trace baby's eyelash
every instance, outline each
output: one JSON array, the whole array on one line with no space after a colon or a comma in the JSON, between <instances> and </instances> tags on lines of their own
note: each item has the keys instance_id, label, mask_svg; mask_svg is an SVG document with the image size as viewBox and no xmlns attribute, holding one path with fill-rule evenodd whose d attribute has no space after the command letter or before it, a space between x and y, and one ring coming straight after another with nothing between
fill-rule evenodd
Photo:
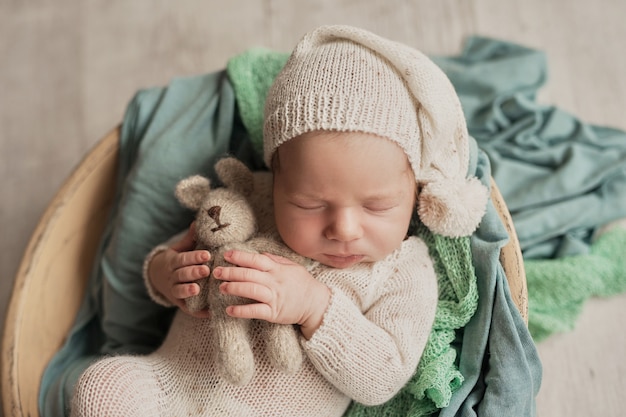
<instances>
[{"instance_id":1,"label":"baby's eyelash","mask_svg":"<svg viewBox=\"0 0 626 417\"><path fill-rule=\"evenodd\" d=\"M366 209L373 212L385 212L390 210L394 208L396 206L365 206L365 210Z\"/></svg>"},{"instance_id":2,"label":"baby's eyelash","mask_svg":"<svg viewBox=\"0 0 626 417\"><path fill-rule=\"evenodd\" d=\"M325 207L321 204L313 205L307 205L295 203L293 203L295 206L301 209L306 210L312 210L319 209Z\"/></svg>"},{"instance_id":3,"label":"baby's eyelash","mask_svg":"<svg viewBox=\"0 0 626 417\"><path fill-rule=\"evenodd\" d=\"M392 209L389 208L384 208L386 209L368 209L369 211L377 213L383 213L388 211Z\"/></svg>"}]
</instances>

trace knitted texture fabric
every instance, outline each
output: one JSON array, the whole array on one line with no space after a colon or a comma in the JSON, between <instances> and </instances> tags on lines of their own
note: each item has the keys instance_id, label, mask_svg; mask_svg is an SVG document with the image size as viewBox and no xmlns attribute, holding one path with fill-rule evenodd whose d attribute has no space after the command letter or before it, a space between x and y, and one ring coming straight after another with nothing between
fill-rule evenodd
<instances>
[{"instance_id":1,"label":"knitted texture fabric","mask_svg":"<svg viewBox=\"0 0 626 417\"><path fill-rule=\"evenodd\" d=\"M233 86L239 113L253 145L259 154L263 154L264 145L263 141L264 107L268 91L278 73L282 70L289 57L288 53L274 51L263 48L251 48L229 59L226 68L227 74Z\"/></svg>"},{"instance_id":2,"label":"knitted texture fabric","mask_svg":"<svg viewBox=\"0 0 626 417\"><path fill-rule=\"evenodd\" d=\"M414 372L429 337L437 306L437 281L427 246L422 240L413 237L404 241L399 248L383 260L373 263L363 263L347 269L333 269L317 263L311 266L311 272L331 289L332 296L322 324L310 340L301 339L301 345L306 357L299 371L293 375L282 372L273 365L265 353L266 337L262 320L250 322L256 370L251 381L243 386L232 385L220 377L210 320L198 319L181 312L177 313L164 344L152 354L144 356L120 356L103 359L92 364L79 379L72 406L73 416L218 416L340 416L350 404L350 397L364 404L379 404L400 390Z\"/></svg>"},{"instance_id":3,"label":"knitted texture fabric","mask_svg":"<svg viewBox=\"0 0 626 417\"><path fill-rule=\"evenodd\" d=\"M371 50L363 44L346 39L334 38L329 35L329 39L307 37L300 42L269 91L266 106L265 139L265 160L269 167L274 152L282 143L302 134L316 130L327 130L347 132L367 132L392 140L404 149L418 178L421 158L420 139L420 128L417 115L419 105L409 92L402 77L390 65L387 59ZM454 112L450 112L448 119L440 121L454 125ZM447 90L435 95L445 97ZM431 103L423 103L428 107Z\"/></svg>"},{"instance_id":4,"label":"knitted texture fabric","mask_svg":"<svg viewBox=\"0 0 626 417\"><path fill-rule=\"evenodd\" d=\"M529 329L535 341L542 341L554 333L572 330L586 300L594 296L608 296L626 292L626 258L623 251L626 246L626 229L618 227L602 234L591 246L589 254L546 260L529 260L525 261L529 301Z\"/></svg>"},{"instance_id":5,"label":"knitted texture fabric","mask_svg":"<svg viewBox=\"0 0 626 417\"><path fill-rule=\"evenodd\" d=\"M467 323L476 310L478 297L474 269L472 264L469 238L450 238L434 234L419 222L415 222L413 228L415 234L419 236L426 242L435 266L439 285L439 301L434 325L420 362L418 370L397 396L381 406L370 407L354 402L345 416L426 416L448 405L453 392L459 387L463 379L456 362L455 339L459 330ZM249 99L265 97L267 93L263 91L270 83L258 80L273 79L287 59L287 54L261 49L250 49L230 60L227 67L228 75L232 82L239 105L243 121L249 131L251 139L257 149L263 147L263 102Z\"/></svg>"},{"instance_id":6,"label":"knitted texture fabric","mask_svg":"<svg viewBox=\"0 0 626 417\"><path fill-rule=\"evenodd\" d=\"M467 178L470 153L468 132L460 101L451 82L439 67L421 52L406 45L385 39L365 30L349 26L322 26L304 35L270 88L265 104L264 145L264 159L267 166L271 166L272 157L280 145L305 133L314 131L361 132L373 134L394 142L405 152L421 191L418 196L418 209L421 221L435 233L455 237L472 235L486 211L488 191L474 175Z\"/></svg>"},{"instance_id":7,"label":"knitted texture fabric","mask_svg":"<svg viewBox=\"0 0 626 417\"><path fill-rule=\"evenodd\" d=\"M344 416L353 417L391 417L406 416L416 417L433 415L440 409L448 405L454 391L459 388L463 380L463 375L458 371L456 346L460 345L462 337L458 330L464 327L476 311L478 300L478 293L472 260L469 238L450 238L433 234L422 224L416 221L412 227L414 233L422 238L426 243L434 263L439 285L439 300L434 324L427 344L416 372L411 379L393 399L382 405L370 408L354 401Z\"/></svg>"},{"instance_id":8,"label":"knitted texture fabric","mask_svg":"<svg viewBox=\"0 0 626 417\"><path fill-rule=\"evenodd\" d=\"M253 48L231 58L227 64L227 74L235 87L235 94L239 113L243 123L250 136L254 148L259 155L263 155L263 125L264 121L263 104L266 100L267 93L276 76L284 66L289 56L289 53L281 53L263 48Z\"/></svg>"}]
</instances>

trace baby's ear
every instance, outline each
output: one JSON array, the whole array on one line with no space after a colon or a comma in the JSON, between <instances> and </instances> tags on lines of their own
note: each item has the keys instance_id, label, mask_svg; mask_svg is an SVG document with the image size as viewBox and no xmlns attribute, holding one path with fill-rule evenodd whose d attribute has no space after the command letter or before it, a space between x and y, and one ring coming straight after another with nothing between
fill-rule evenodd
<instances>
[{"instance_id":1,"label":"baby's ear","mask_svg":"<svg viewBox=\"0 0 626 417\"><path fill-rule=\"evenodd\" d=\"M209 179L199 175L195 175L182 180L177 185L175 191L176 198L179 200L182 205L193 210L198 210L201 206L202 202L211 189Z\"/></svg>"},{"instance_id":2,"label":"baby's ear","mask_svg":"<svg viewBox=\"0 0 626 417\"><path fill-rule=\"evenodd\" d=\"M254 182L253 174L247 166L236 158L228 157L218 161L215 166L215 170L220 180L229 188L246 196L250 196L253 192Z\"/></svg>"}]
</instances>

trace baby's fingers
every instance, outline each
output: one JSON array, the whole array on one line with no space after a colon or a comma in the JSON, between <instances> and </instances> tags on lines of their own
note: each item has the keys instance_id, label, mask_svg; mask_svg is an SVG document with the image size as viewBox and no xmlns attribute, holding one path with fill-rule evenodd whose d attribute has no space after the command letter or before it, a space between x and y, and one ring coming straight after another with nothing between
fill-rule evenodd
<instances>
[{"instance_id":1,"label":"baby's fingers","mask_svg":"<svg viewBox=\"0 0 626 417\"><path fill-rule=\"evenodd\" d=\"M229 250L224 253L224 258L229 262L238 266L266 272L270 270L273 265L273 261L265 255L257 253L252 253L243 251Z\"/></svg>"},{"instance_id":2,"label":"baby's fingers","mask_svg":"<svg viewBox=\"0 0 626 417\"><path fill-rule=\"evenodd\" d=\"M199 285L195 283L188 284L183 284L175 285L172 289L172 295L176 298L172 302L185 313L194 317L199 318L206 318L210 317L210 313L207 309L191 312L187 307L186 298L197 295L200 291Z\"/></svg>"},{"instance_id":3,"label":"baby's fingers","mask_svg":"<svg viewBox=\"0 0 626 417\"><path fill-rule=\"evenodd\" d=\"M195 265L193 266L189 266L175 270L172 274L173 279L175 283L187 283L192 282L205 277L209 276L210 272L210 268L205 265Z\"/></svg>"},{"instance_id":4,"label":"baby's fingers","mask_svg":"<svg viewBox=\"0 0 626 417\"><path fill-rule=\"evenodd\" d=\"M244 267L239 267L216 267L213 271L213 276L217 279L225 281L248 282L267 283L267 279L265 277L266 273L255 269Z\"/></svg>"},{"instance_id":5,"label":"baby's fingers","mask_svg":"<svg viewBox=\"0 0 626 417\"><path fill-rule=\"evenodd\" d=\"M272 291L268 288L259 284L247 282L225 282L220 285L220 291L221 293L245 298L257 301L261 303L270 304L274 298Z\"/></svg>"},{"instance_id":6,"label":"baby's fingers","mask_svg":"<svg viewBox=\"0 0 626 417\"><path fill-rule=\"evenodd\" d=\"M226 312L229 316L237 318L252 319L257 319L269 321L271 320L271 308L266 304L246 304L242 305L231 305L226 308Z\"/></svg>"},{"instance_id":7,"label":"baby's fingers","mask_svg":"<svg viewBox=\"0 0 626 417\"><path fill-rule=\"evenodd\" d=\"M191 283L187 284L182 284L176 285L172 287L172 296L179 300L184 300L184 299L198 294L200 291L199 285L195 283Z\"/></svg>"},{"instance_id":8,"label":"baby's fingers","mask_svg":"<svg viewBox=\"0 0 626 417\"><path fill-rule=\"evenodd\" d=\"M209 252L204 250L194 250L196 251L182 252L178 253L171 258L171 267L173 270L189 266L196 265L200 265L205 263L209 261L211 256Z\"/></svg>"}]
</instances>

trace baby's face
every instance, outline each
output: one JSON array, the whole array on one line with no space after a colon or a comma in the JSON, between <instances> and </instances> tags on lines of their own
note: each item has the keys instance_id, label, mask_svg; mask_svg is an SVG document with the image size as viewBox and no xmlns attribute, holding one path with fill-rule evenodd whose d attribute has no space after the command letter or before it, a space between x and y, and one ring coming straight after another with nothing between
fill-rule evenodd
<instances>
[{"instance_id":1,"label":"baby's face","mask_svg":"<svg viewBox=\"0 0 626 417\"><path fill-rule=\"evenodd\" d=\"M293 250L299 254L335 268L346 268L360 262L374 262L382 259L399 247L406 235L415 204L415 179L405 154L399 146L390 141L370 134L358 133L312 132L291 140L280 146L278 150L278 167L274 173L274 206L277 229L285 243Z\"/></svg>"}]
</instances>

